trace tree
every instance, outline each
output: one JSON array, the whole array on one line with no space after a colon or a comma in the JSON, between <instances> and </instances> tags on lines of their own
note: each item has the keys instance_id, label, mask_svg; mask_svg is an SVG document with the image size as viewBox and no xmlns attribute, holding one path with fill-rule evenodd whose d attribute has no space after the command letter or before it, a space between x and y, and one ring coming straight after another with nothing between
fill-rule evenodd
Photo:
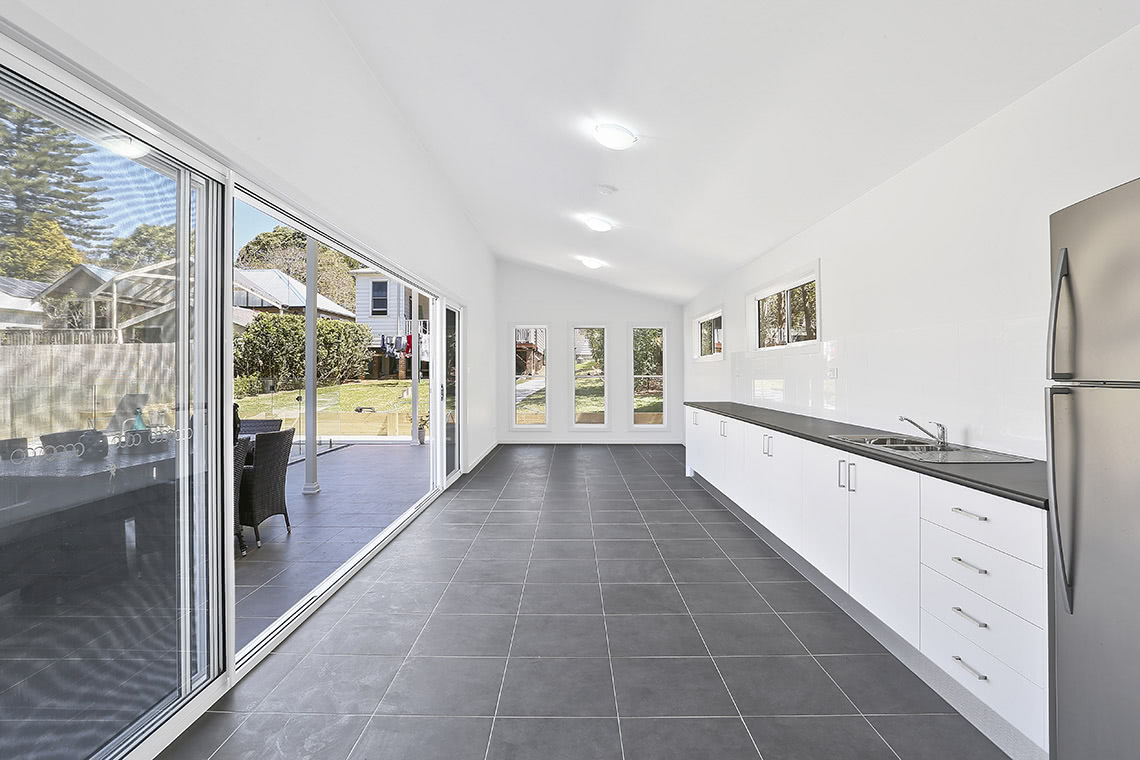
<instances>
[{"instance_id":1,"label":"tree","mask_svg":"<svg viewBox=\"0 0 1140 760\"><path fill-rule=\"evenodd\" d=\"M280 224L272 230L258 234L239 250L236 263L238 267L249 269L277 269L302 283L306 283L306 237L304 233ZM317 251L318 292L351 311L355 311L355 281L350 271L357 265L352 259L318 242Z\"/></svg>"},{"instance_id":2,"label":"tree","mask_svg":"<svg viewBox=\"0 0 1140 760\"><path fill-rule=\"evenodd\" d=\"M299 388L304 386L305 348L305 333L304 316L286 314L259 313L243 333L234 339L234 376L252 376L271 379L277 389ZM351 322L321 318L317 322L317 383L321 386L341 384L362 377L367 366L371 333L369 327Z\"/></svg>"},{"instance_id":3,"label":"tree","mask_svg":"<svg viewBox=\"0 0 1140 760\"><path fill-rule=\"evenodd\" d=\"M174 258L176 253L175 225L161 225L141 224L125 237L116 238L111 244L111 252L104 263L107 267L122 271L127 271Z\"/></svg>"},{"instance_id":4,"label":"tree","mask_svg":"<svg viewBox=\"0 0 1140 760\"><path fill-rule=\"evenodd\" d=\"M0 237L16 237L24 234L25 228L35 216L43 215L55 220L62 231L74 244L88 249L97 248L105 239L108 229L101 221L102 204L99 194L103 189L96 178L87 173L84 156L95 150L94 146L63 128L0 98Z\"/></svg>"},{"instance_id":5,"label":"tree","mask_svg":"<svg viewBox=\"0 0 1140 760\"><path fill-rule=\"evenodd\" d=\"M663 374L662 360L663 356L663 330L659 328L638 328L633 331L633 374L643 376L654 376Z\"/></svg>"},{"instance_id":6,"label":"tree","mask_svg":"<svg viewBox=\"0 0 1140 760\"><path fill-rule=\"evenodd\" d=\"M59 223L44 216L35 216L26 220L20 233L0 238L0 275L44 282L52 281L82 261L82 255L64 234Z\"/></svg>"}]
</instances>

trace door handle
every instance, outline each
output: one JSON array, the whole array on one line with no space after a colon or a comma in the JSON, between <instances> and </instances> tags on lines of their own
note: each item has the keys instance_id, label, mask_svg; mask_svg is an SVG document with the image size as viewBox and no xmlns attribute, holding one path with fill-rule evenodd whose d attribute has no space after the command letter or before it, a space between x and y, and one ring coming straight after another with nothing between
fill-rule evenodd
<instances>
[{"instance_id":1,"label":"door handle","mask_svg":"<svg viewBox=\"0 0 1140 760\"><path fill-rule=\"evenodd\" d=\"M847 485L844 479L844 475L846 471L846 460L839 460L838 463L837 486L841 489L846 489Z\"/></svg>"},{"instance_id":2,"label":"door handle","mask_svg":"<svg viewBox=\"0 0 1140 760\"><path fill-rule=\"evenodd\" d=\"M971 563L958 556L951 556L951 561L964 567L980 575L989 575L988 570L985 569Z\"/></svg>"},{"instance_id":3,"label":"door handle","mask_svg":"<svg viewBox=\"0 0 1140 760\"><path fill-rule=\"evenodd\" d=\"M1068 248L1062 248L1052 285L1051 302L1050 306L1047 357L1047 377L1051 379L1070 379L1074 376L1072 372L1056 372L1056 337L1062 282L1069 277L1068 254Z\"/></svg>"},{"instance_id":4,"label":"door handle","mask_svg":"<svg viewBox=\"0 0 1140 760\"><path fill-rule=\"evenodd\" d=\"M1056 453L1055 440L1055 397L1061 395L1072 395L1071 388L1051 387L1046 389L1046 443L1048 464L1047 469L1047 480L1049 501L1047 516L1055 553L1055 562L1060 578L1062 595L1067 613L1073 615L1073 601L1074 589L1064 549L1060 515L1060 502L1058 498Z\"/></svg>"},{"instance_id":5,"label":"door handle","mask_svg":"<svg viewBox=\"0 0 1140 760\"><path fill-rule=\"evenodd\" d=\"M856 490L856 477L857 471L855 462L850 462L848 465L848 481L847 485L848 491L854 493Z\"/></svg>"}]
</instances>

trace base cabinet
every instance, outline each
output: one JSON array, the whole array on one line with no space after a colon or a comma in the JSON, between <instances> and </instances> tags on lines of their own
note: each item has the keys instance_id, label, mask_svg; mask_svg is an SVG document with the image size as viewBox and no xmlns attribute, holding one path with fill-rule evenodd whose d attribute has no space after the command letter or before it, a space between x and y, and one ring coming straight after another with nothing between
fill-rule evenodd
<instances>
[{"instance_id":1,"label":"base cabinet","mask_svg":"<svg viewBox=\"0 0 1140 760\"><path fill-rule=\"evenodd\" d=\"M849 495L847 488L847 471L848 455L833 448L805 441L802 450L802 530L801 555L844 591L849 591L849 554L850 532Z\"/></svg>"}]
</instances>

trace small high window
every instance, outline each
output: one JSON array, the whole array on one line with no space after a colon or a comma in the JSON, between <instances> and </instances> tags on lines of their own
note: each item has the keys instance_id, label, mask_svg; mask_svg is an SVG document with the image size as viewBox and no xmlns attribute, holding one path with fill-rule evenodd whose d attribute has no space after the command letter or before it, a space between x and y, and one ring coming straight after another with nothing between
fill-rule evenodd
<instances>
[{"instance_id":1,"label":"small high window","mask_svg":"<svg viewBox=\"0 0 1140 760\"><path fill-rule=\"evenodd\" d=\"M809 279L801 280L789 287L782 286L777 290L762 291L752 297L757 329L754 349L766 349L818 340L817 295L817 279L814 275Z\"/></svg>"},{"instance_id":2,"label":"small high window","mask_svg":"<svg viewBox=\"0 0 1140 760\"><path fill-rule=\"evenodd\" d=\"M372 301L371 308L371 314L374 316L387 316L388 310L388 281L373 281L371 297Z\"/></svg>"},{"instance_id":3,"label":"small high window","mask_svg":"<svg viewBox=\"0 0 1140 760\"><path fill-rule=\"evenodd\" d=\"M698 358L706 358L719 357L722 352L722 314L718 311L697 320L697 333L696 338Z\"/></svg>"}]
</instances>

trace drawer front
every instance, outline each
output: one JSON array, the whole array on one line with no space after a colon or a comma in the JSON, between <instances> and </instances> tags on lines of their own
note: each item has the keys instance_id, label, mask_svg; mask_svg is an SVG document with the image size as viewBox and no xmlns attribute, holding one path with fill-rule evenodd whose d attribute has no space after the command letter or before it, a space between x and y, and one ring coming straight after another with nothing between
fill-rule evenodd
<instances>
[{"instance_id":1,"label":"drawer front","mask_svg":"<svg viewBox=\"0 0 1140 760\"><path fill-rule=\"evenodd\" d=\"M921 480L921 513L923 518L1039 567L1045 567L1046 537L1046 514L1043 510L924 475Z\"/></svg>"},{"instance_id":2,"label":"drawer front","mask_svg":"<svg viewBox=\"0 0 1140 760\"><path fill-rule=\"evenodd\" d=\"M1045 691L1012 670L928 613L923 612L921 620L921 652L1042 748L1045 746Z\"/></svg>"},{"instance_id":3,"label":"drawer front","mask_svg":"<svg viewBox=\"0 0 1140 760\"><path fill-rule=\"evenodd\" d=\"M1045 631L925 566L921 570L921 603L922 609L1038 686L1044 688L1045 682L1047 641Z\"/></svg>"},{"instance_id":4,"label":"drawer front","mask_svg":"<svg viewBox=\"0 0 1140 760\"><path fill-rule=\"evenodd\" d=\"M921 563L1027 620L1039 628L1044 628L1046 623L1046 581L1045 570L924 520L921 526Z\"/></svg>"}]
</instances>

